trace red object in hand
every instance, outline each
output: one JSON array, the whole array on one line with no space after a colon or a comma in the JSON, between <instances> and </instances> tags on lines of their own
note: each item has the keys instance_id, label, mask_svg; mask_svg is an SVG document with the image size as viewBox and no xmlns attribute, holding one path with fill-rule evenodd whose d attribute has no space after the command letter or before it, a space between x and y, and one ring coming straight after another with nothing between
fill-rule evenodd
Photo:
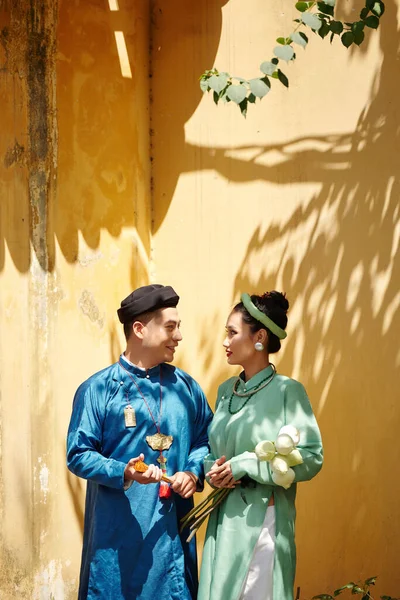
<instances>
[{"instance_id":1,"label":"red object in hand","mask_svg":"<svg viewBox=\"0 0 400 600\"><path fill-rule=\"evenodd\" d=\"M171 489L169 485L163 482L160 483L159 493L159 497L162 498L169 498L171 495Z\"/></svg>"}]
</instances>

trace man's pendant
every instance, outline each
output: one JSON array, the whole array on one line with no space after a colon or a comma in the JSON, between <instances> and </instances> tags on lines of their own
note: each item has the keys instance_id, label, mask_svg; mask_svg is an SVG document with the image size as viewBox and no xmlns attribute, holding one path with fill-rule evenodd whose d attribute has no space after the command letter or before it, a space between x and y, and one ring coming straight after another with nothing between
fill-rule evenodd
<instances>
[{"instance_id":1,"label":"man's pendant","mask_svg":"<svg viewBox=\"0 0 400 600\"><path fill-rule=\"evenodd\" d=\"M154 450L161 452L169 449L173 442L173 436L164 435L160 432L156 434L151 436L146 436L146 441L150 447Z\"/></svg>"},{"instance_id":2,"label":"man's pendant","mask_svg":"<svg viewBox=\"0 0 400 600\"><path fill-rule=\"evenodd\" d=\"M129 428L130 427L136 427L136 417L135 412L131 405L127 405L124 410L125 427Z\"/></svg>"},{"instance_id":3,"label":"man's pendant","mask_svg":"<svg viewBox=\"0 0 400 600\"><path fill-rule=\"evenodd\" d=\"M159 497L162 498L169 498L171 495L171 489L168 483L161 481L160 484L159 493ZM167 460L160 451L160 455L157 461L160 465L160 467L164 475L166 475L167 471L166 466Z\"/></svg>"}]
</instances>

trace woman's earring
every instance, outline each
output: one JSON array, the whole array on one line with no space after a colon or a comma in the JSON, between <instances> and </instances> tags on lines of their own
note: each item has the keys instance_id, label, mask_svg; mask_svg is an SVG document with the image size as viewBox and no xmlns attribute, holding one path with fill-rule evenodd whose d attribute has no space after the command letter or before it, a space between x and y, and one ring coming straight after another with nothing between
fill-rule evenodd
<instances>
[{"instance_id":1,"label":"woman's earring","mask_svg":"<svg viewBox=\"0 0 400 600\"><path fill-rule=\"evenodd\" d=\"M260 351L260 352L264 350L264 345L260 342L256 342L254 346L256 351Z\"/></svg>"}]
</instances>

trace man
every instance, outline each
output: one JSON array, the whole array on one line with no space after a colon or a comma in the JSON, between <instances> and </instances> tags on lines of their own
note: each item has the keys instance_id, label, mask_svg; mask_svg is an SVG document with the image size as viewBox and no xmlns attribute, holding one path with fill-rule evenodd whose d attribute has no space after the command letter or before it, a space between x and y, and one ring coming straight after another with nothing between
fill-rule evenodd
<instances>
[{"instance_id":1,"label":"man","mask_svg":"<svg viewBox=\"0 0 400 600\"><path fill-rule=\"evenodd\" d=\"M154 600L189 600L197 596L197 562L195 542L186 543L188 532L179 533L179 520L193 507L193 493L203 487L203 458L208 452L207 430L212 414L200 386L187 374L169 364L182 337L177 309L179 298L170 286L149 285L137 289L122 301L118 312L119 320L123 323L127 346L119 361L89 378L76 392L68 435L67 464L73 473L88 480L86 500L83 549L78 600ZM139 459L150 465L143 474L135 470L134 464ZM166 474L172 481L171 488L159 480Z\"/></svg>"}]
</instances>

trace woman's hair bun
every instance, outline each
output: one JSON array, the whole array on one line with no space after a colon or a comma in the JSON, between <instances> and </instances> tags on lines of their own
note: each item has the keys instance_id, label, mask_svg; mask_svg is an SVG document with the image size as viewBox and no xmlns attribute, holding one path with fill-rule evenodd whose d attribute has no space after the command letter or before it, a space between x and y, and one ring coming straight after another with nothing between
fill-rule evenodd
<instances>
[{"instance_id":1,"label":"woman's hair bun","mask_svg":"<svg viewBox=\"0 0 400 600\"><path fill-rule=\"evenodd\" d=\"M281 308L286 314L289 309L289 302L287 298L285 293L282 293L275 290L268 292L266 292L260 296L261 300L264 301L265 305L272 308L273 304L277 308Z\"/></svg>"}]
</instances>

